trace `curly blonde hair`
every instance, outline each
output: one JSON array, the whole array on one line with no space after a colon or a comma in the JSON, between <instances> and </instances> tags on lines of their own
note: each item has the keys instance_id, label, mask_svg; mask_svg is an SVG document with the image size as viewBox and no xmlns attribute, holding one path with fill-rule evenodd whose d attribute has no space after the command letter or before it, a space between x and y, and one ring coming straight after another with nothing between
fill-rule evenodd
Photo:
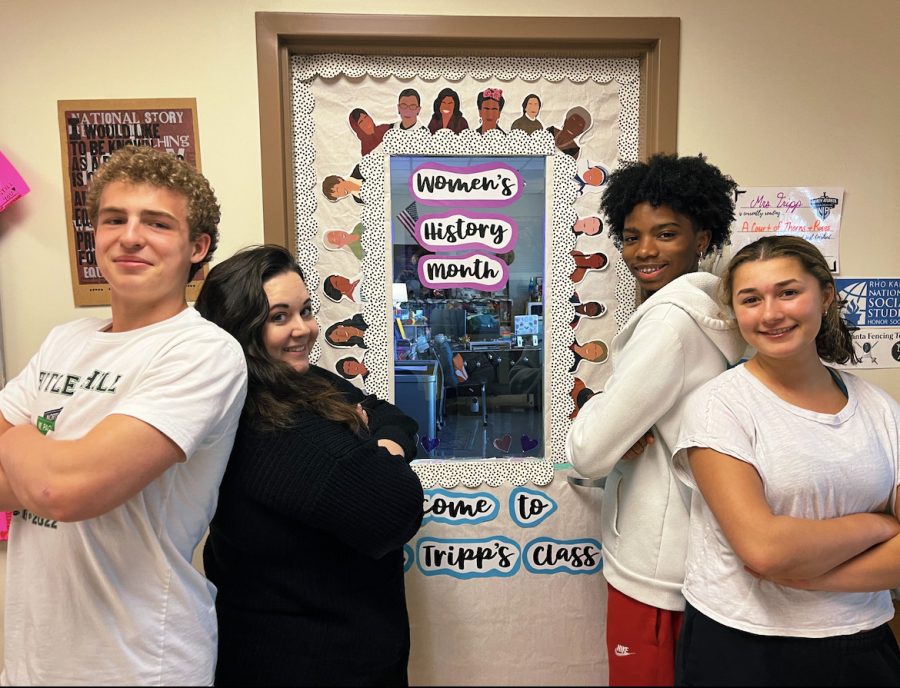
<instances>
[{"instance_id":1,"label":"curly blonde hair","mask_svg":"<svg viewBox=\"0 0 900 688\"><path fill-rule=\"evenodd\" d=\"M220 209L215 195L207 179L194 167L170 153L149 147L126 146L115 151L92 177L88 194L87 205L90 221L96 227L98 218L100 198L107 185L113 182L125 182L135 184L146 184L167 189L185 195L188 205L189 238L191 242L203 234L210 236L210 247L204 259L193 265L188 276L189 281L212 258L218 243L218 224L220 220Z\"/></svg>"}]
</instances>

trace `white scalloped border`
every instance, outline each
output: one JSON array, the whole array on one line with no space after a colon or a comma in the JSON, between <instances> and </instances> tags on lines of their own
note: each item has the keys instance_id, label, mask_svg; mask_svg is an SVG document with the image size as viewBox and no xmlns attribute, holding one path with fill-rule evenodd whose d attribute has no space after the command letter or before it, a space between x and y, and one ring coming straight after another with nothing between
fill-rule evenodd
<instances>
[{"instance_id":1,"label":"white scalloped border","mask_svg":"<svg viewBox=\"0 0 900 688\"><path fill-rule=\"evenodd\" d=\"M547 460L522 460L506 459L499 460L443 461L426 460L414 461L411 466L425 489L436 487L453 488L461 485L472 488L486 484L493 487L509 484L520 487L530 482L537 486L546 486L553 480L555 468L553 463Z\"/></svg>"},{"instance_id":2,"label":"white scalloped border","mask_svg":"<svg viewBox=\"0 0 900 688\"><path fill-rule=\"evenodd\" d=\"M557 58L455 56L393 56L339 54L295 55L291 58L295 73L302 81L316 77L331 78L338 76L385 78L392 76L402 79L420 78L426 81L445 79L453 82L460 81L467 76L479 80L497 79L503 81L521 79L527 82L542 80L557 82L567 79L575 83L582 83L590 80L600 83L608 83L614 80L623 85L639 82L639 61L635 58Z\"/></svg>"}]
</instances>

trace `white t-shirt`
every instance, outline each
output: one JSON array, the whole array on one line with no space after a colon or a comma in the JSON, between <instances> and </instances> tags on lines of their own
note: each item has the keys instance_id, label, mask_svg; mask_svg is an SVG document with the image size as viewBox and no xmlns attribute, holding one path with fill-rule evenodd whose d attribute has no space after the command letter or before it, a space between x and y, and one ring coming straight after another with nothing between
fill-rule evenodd
<instances>
[{"instance_id":1,"label":"white t-shirt","mask_svg":"<svg viewBox=\"0 0 900 688\"><path fill-rule=\"evenodd\" d=\"M17 512L11 524L8 547L5 616L5 667L1 678L4 684L202 685L212 683L218 633L214 607L215 588L191 565L192 556L215 510L220 482L231 449L246 391L246 363L240 346L230 335L189 308L168 320L125 333L101 332L110 321L93 318L78 320L53 329L24 371L0 390L0 411L11 424L35 424L53 439L78 439L109 414L127 414L150 424L177 443L188 459L172 466L129 501L101 516L74 523L55 522L27 511ZM132 447L122 446L122 461L127 461Z\"/></svg>"},{"instance_id":2,"label":"white t-shirt","mask_svg":"<svg viewBox=\"0 0 900 688\"><path fill-rule=\"evenodd\" d=\"M779 398L742 365L727 371L697 390L689 399L673 461L677 477L695 490L692 501L684 596L697 610L724 625L755 634L804 637L827 637L869 630L891 619L894 612L889 591L869 593L810 591L796 589L757 579L746 572L699 491L690 471L686 450L691 447L707 447L751 464L760 475L772 513L806 519L825 519L861 512L892 511L900 474L900 407L888 394L849 373L840 373L848 392L848 402L838 414L823 414L796 407Z\"/></svg>"}]
</instances>

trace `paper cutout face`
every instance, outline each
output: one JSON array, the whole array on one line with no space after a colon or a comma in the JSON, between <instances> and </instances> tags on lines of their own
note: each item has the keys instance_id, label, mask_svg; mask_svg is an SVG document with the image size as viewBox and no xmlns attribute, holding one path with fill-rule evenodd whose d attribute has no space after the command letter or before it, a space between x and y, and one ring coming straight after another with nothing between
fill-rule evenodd
<instances>
[{"instance_id":1,"label":"paper cutout face","mask_svg":"<svg viewBox=\"0 0 900 688\"><path fill-rule=\"evenodd\" d=\"M608 258L604 252L598 252L586 254L575 249L571 254L575 261L575 268L570 275L570 280L576 283L582 281L585 275L588 270L604 270L608 265Z\"/></svg>"},{"instance_id":2,"label":"paper cutout face","mask_svg":"<svg viewBox=\"0 0 900 688\"><path fill-rule=\"evenodd\" d=\"M597 216L587 216L576 221L573 227L573 231L576 235L581 234L588 236L596 236L603 232L603 223L601 218Z\"/></svg>"},{"instance_id":3,"label":"paper cutout face","mask_svg":"<svg viewBox=\"0 0 900 688\"><path fill-rule=\"evenodd\" d=\"M351 318L336 322L327 328L325 334L325 340L329 345L342 348L356 346L362 348L368 348L364 341L364 336L368 326L364 320L362 314L358 313Z\"/></svg>"},{"instance_id":4,"label":"paper cutout face","mask_svg":"<svg viewBox=\"0 0 900 688\"><path fill-rule=\"evenodd\" d=\"M608 357L608 347L606 343L601 340L593 340L580 345L576 340L569 348L575 355L575 360L568 372L574 372L582 360L586 360L593 363L602 363L606 361Z\"/></svg>"},{"instance_id":5,"label":"paper cutout face","mask_svg":"<svg viewBox=\"0 0 900 688\"><path fill-rule=\"evenodd\" d=\"M336 372L346 379L350 380L356 377L361 376L365 380L369 374L367 366L361 361L351 356L339 359L335 365Z\"/></svg>"},{"instance_id":6,"label":"paper cutout face","mask_svg":"<svg viewBox=\"0 0 900 688\"><path fill-rule=\"evenodd\" d=\"M343 298L353 302L357 302L357 291L361 281L361 277L351 278L338 274L332 274L327 276L323 282L323 292L327 298L334 302L340 302Z\"/></svg>"}]
</instances>

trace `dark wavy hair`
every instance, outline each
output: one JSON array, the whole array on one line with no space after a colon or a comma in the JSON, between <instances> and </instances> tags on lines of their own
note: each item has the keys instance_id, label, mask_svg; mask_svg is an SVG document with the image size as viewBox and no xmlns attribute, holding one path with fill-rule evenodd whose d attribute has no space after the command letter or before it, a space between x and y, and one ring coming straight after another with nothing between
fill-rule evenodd
<instances>
[{"instance_id":1,"label":"dark wavy hair","mask_svg":"<svg viewBox=\"0 0 900 688\"><path fill-rule=\"evenodd\" d=\"M731 224L734 218L734 206L737 183L700 155L695 157L680 157L670 154L656 154L646 162L626 162L610 175L600 206L607 219L609 233L617 247L621 250L625 219L637 205L647 202L654 207L666 206L690 219L696 231L710 230L710 250L718 251L729 242Z\"/></svg>"},{"instance_id":2,"label":"dark wavy hair","mask_svg":"<svg viewBox=\"0 0 900 688\"><path fill-rule=\"evenodd\" d=\"M305 280L302 270L288 250L278 245L249 246L212 268L205 279L195 305L196 310L204 317L225 330L239 342L244 352L248 369L248 392L243 411L244 420L255 428L277 430L292 428L301 413L310 412L343 424L360 436L364 433L363 425L354 407L345 400L342 394L325 379L297 371L287 364L269 357L264 341L264 330L269 314L269 304L264 285L272 278L292 271Z\"/></svg>"},{"instance_id":3,"label":"dark wavy hair","mask_svg":"<svg viewBox=\"0 0 900 688\"><path fill-rule=\"evenodd\" d=\"M763 261L782 257L795 259L807 273L817 280L823 292L831 290L834 296L830 305L823 315L821 325L816 337L816 346L819 357L828 362L843 364L849 362L855 365L861 361L854 350L851 330L839 313L846 302L839 298L834 278L824 257L816 246L800 237L784 235L763 237L741 248L731 259L721 277L719 288L719 298L722 303L732 309L734 274L738 267L748 262Z\"/></svg>"},{"instance_id":4,"label":"dark wavy hair","mask_svg":"<svg viewBox=\"0 0 900 688\"><path fill-rule=\"evenodd\" d=\"M462 117L459 94L451 88L445 86L437 95L433 103L433 118L441 118L440 105L444 98L448 96L451 97L454 102L454 110L452 117Z\"/></svg>"}]
</instances>

